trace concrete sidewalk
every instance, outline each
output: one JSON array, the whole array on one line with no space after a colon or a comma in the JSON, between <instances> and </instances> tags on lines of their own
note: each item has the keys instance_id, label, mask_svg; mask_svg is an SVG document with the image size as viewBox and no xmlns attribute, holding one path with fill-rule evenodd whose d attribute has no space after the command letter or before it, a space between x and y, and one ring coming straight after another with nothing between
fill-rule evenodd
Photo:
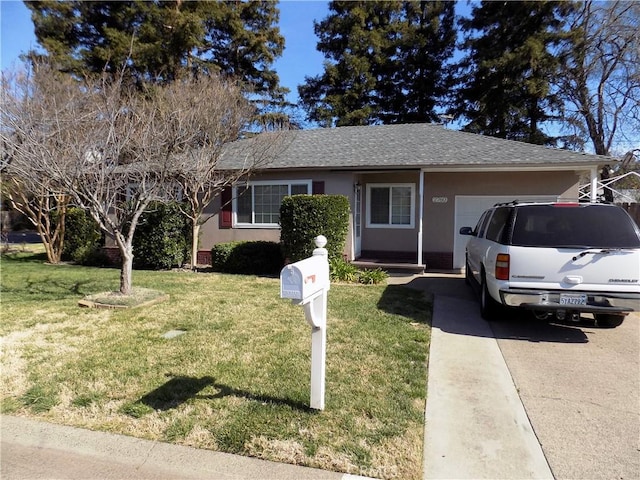
<instances>
[{"instance_id":1,"label":"concrete sidewalk","mask_svg":"<svg viewBox=\"0 0 640 480\"><path fill-rule=\"evenodd\" d=\"M435 300L435 310L429 364L428 394L425 418L425 439L424 472L427 479L445 478L502 479L553 479L552 474L537 438L534 433L495 338L488 324L477 315L478 304L440 295Z\"/></svg>"},{"instance_id":2,"label":"concrete sidewalk","mask_svg":"<svg viewBox=\"0 0 640 480\"><path fill-rule=\"evenodd\" d=\"M366 478L229 454L139 439L131 437L62 426L15 417L2 416L0 450L0 478L5 480L66 479L138 479L167 480L172 479L199 480L280 479L284 480L313 479L340 480Z\"/></svg>"},{"instance_id":3,"label":"concrete sidewalk","mask_svg":"<svg viewBox=\"0 0 640 480\"><path fill-rule=\"evenodd\" d=\"M428 392L425 418L424 479L530 479L554 478L532 429L490 326L478 316L479 306L471 290L460 275L425 274L408 277L390 277L389 284L401 284L433 294L435 298L429 365ZM5 480L65 478L77 479L345 479L367 478L175 445L3 416L1 426L0 477Z\"/></svg>"},{"instance_id":4,"label":"concrete sidewalk","mask_svg":"<svg viewBox=\"0 0 640 480\"><path fill-rule=\"evenodd\" d=\"M432 324L428 376L423 467L424 479L554 479L537 438L534 433L497 342L488 323L480 317L478 300L472 288L465 284L463 275L426 273L406 280L391 278L389 283L402 284L435 296Z\"/></svg>"}]
</instances>

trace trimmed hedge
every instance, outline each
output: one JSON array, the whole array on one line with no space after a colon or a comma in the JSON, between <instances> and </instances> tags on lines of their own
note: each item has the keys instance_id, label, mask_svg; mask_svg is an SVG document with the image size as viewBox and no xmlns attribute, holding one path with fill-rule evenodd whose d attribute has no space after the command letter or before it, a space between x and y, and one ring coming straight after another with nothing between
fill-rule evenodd
<instances>
[{"instance_id":1,"label":"trimmed hedge","mask_svg":"<svg viewBox=\"0 0 640 480\"><path fill-rule=\"evenodd\" d=\"M298 261L310 256L315 248L314 238L319 235L324 235L327 239L327 247L330 260L338 258L342 259L348 230L349 214L349 202L346 196L340 195L292 195L284 198L280 210L281 240L285 257L292 262Z\"/></svg>"},{"instance_id":2,"label":"trimmed hedge","mask_svg":"<svg viewBox=\"0 0 640 480\"><path fill-rule=\"evenodd\" d=\"M233 242L217 244L212 249L212 266L214 270L226 273L257 275L277 275L284 265L284 261L280 244L275 242L263 241L246 241L242 242Z\"/></svg>"},{"instance_id":3,"label":"trimmed hedge","mask_svg":"<svg viewBox=\"0 0 640 480\"><path fill-rule=\"evenodd\" d=\"M134 269L169 269L173 267L181 267L189 259L192 233L190 221L180 210L180 204L176 202L152 202L140 218L133 238Z\"/></svg>"}]
</instances>

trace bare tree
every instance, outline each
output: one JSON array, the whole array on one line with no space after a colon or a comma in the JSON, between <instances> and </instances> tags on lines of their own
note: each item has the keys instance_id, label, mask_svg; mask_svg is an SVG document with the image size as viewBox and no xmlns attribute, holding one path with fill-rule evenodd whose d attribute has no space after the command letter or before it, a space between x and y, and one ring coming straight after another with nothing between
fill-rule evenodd
<instances>
[{"instance_id":1,"label":"bare tree","mask_svg":"<svg viewBox=\"0 0 640 480\"><path fill-rule=\"evenodd\" d=\"M39 235L44 246L48 262L55 264L60 263L64 247L65 226L66 212L71 198L63 192L57 192L54 186L47 187L45 182L35 182L30 178L21 179L16 176L3 176L2 188L14 209L23 214L34 227Z\"/></svg>"},{"instance_id":2,"label":"bare tree","mask_svg":"<svg viewBox=\"0 0 640 480\"><path fill-rule=\"evenodd\" d=\"M22 213L32 224L40 236L50 263L60 263L64 245L65 217L70 197L51 175L46 165L50 165L53 155L64 140L60 135L61 131L50 122L52 118L65 118L65 105L54 101L52 97L44 96L34 89L32 79L27 71L2 73L1 123L2 145L2 163L0 170L2 174L2 191L12 204L13 208ZM58 89L56 97L62 98L64 89L61 84L52 79L51 89Z\"/></svg>"},{"instance_id":3,"label":"bare tree","mask_svg":"<svg viewBox=\"0 0 640 480\"><path fill-rule=\"evenodd\" d=\"M569 41L562 55L564 65L557 80L560 94L566 103L565 121L581 141L590 141L596 154L609 156L616 145L632 139L640 129L640 3L626 1L598 2L589 0L579 4L570 31Z\"/></svg>"},{"instance_id":4,"label":"bare tree","mask_svg":"<svg viewBox=\"0 0 640 480\"><path fill-rule=\"evenodd\" d=\"M560 92L566 103L565 119L583 141L590 141L596 154L609 155L617 144L633 139L640 129L640 3L625 1L597 2L589 0L582 3L571 26L571 40L563 54L564 66L557 80Z\"/></svg>"},{"instance_id":5,"label":"bare tree","mask_svg":"<svg viewBox=\"0 0 640 480\"><path fill-rule=\"evenodd\" d=\"M225 145L236 139L253 112L235 84L211 77L199 79L188 75L168 85L131 86L124 82L125 74L118 79L104 77L79 79L57 73L46 65L35 65L33 76L26 78L22 96L12 95L11 109L3 107L2 114L7 126L2 128L2 140L13 152L6 168L12 178L23 178L35 171L43 173L32 177L39 187L51 193L53 187L69 195L74 203L87 211L118 247L121 258L120 293L129 294L132 288L133 238L140 217L152 200L168 200L179 185L190 204L189 214L194 226L194 252L197 252L197 232L204 221L202 212L220 190L264 164L274 155L278 133L260 135L240 149L244 154L244 164L223 170L217 167ZM33 112L41 112L40 121L32 121Z\"/></svg>"},{"instance_id":6,"label":"bare tree","mask_svg":"<svg viewBox=\"0 0 640 480\"><path fill-rule=\"evenodd\" d=\"M245 98L239 84L215 76L208 76L198 78L190 77L182 79L163 89L160 102L169 120L170 137L175 139L173 170L173 179L178 187L177 191L189 206L183 211L192 223L191 266L196 268L200 227L211 218L203 212L223 189L236 183L239 179L248 177L255 170L265 166L285 145L282 131L276 130L256 136L249 141L236 142L230 151L229 145L243 136L243 131L255 116L255 107ZM225 155L232 153L235 160L233 168L221 168L221 161Z\"/></svg>"},{"instance_id":7,"label":"bare tree","mask_svg":"<svg viewBox=\"0 0 640 480\"><path fill-rule=\"evenodd\" d=\"M640 3L629 1L600 2L589 0L578 4L578 10L571 25L569 41L563 55L563 66L557 80L559 93L565 102L565 126L572 132L573 144L580 146L590 141L595 153L601 155L611 155L614 151L622 149L622 155L631 146L630 142L637 141L637 133L640 129ZM608 178L609 166L603 170L603 178Z\"/></svg>"},{"instance_id":8,"label":"bare tree","mask_svg":"<svg viewBox=\"0 0 640 480\"><path fill-rule=\"evenodd\" d=\"M133 236L140 216L151 201L161 196L166 184L172 140L167 133L167 126L153 93L143 95L123 83L122 79L107 82L100 78L86 78L81 80L60 73L46 64L35 64L31 75L24 77L19 95L6 96L2 108L3 125L2 140L12 153L5 172L18 184L30 186L31 193L39 190L44 197L60 192L69 195L73 203L86 210L98 223L100 227L118 246L122 261L120 281L120 293L129 295L132 286Z\"/></svg>"}]
</instances>

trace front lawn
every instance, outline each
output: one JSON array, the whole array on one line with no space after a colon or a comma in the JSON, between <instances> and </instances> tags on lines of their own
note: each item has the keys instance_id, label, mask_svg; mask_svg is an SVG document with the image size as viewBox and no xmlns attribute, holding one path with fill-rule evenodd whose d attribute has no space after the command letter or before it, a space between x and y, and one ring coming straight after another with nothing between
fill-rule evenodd
<instances>
[{"instance_id":1,"label":"front lawn","mask_svg":"<svg viewBox=\"0 0 640 480\"><path fill-rule=\"evenodd\" d=\"M78 301L86 295L117 289L119 270L47 265L38 255L19 253L1 257L1 369L0 396L3 413L44 419L63 424L374 477L421 479L423 429L431 305L419 292L399 286L332 285L329 294L327 340L326 409L320 413L309 409L310 331L302 309L279 297L279 279L217 274L134 271L134 286L159 290L171 296L169 300L149 307L124 310L79 309Z\"/></svg>"}]
</instances>

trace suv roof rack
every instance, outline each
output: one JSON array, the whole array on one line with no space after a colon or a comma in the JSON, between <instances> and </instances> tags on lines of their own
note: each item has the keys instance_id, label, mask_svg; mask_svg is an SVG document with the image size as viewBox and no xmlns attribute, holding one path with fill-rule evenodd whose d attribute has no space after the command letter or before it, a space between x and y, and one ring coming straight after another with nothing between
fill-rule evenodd
<instances>
[{"instance_id":1,"label":"suv roof rack","mask_svg":"<svg viewBox=\"0 0 640 480\"><path fill-rule=\"evenodd\" d=\"M515 200L508 202L502 202L494 204L494 207L509 206L515 205L519 204L519 200L515 199L517 200Z\"/></svg>"}]
</instances>

